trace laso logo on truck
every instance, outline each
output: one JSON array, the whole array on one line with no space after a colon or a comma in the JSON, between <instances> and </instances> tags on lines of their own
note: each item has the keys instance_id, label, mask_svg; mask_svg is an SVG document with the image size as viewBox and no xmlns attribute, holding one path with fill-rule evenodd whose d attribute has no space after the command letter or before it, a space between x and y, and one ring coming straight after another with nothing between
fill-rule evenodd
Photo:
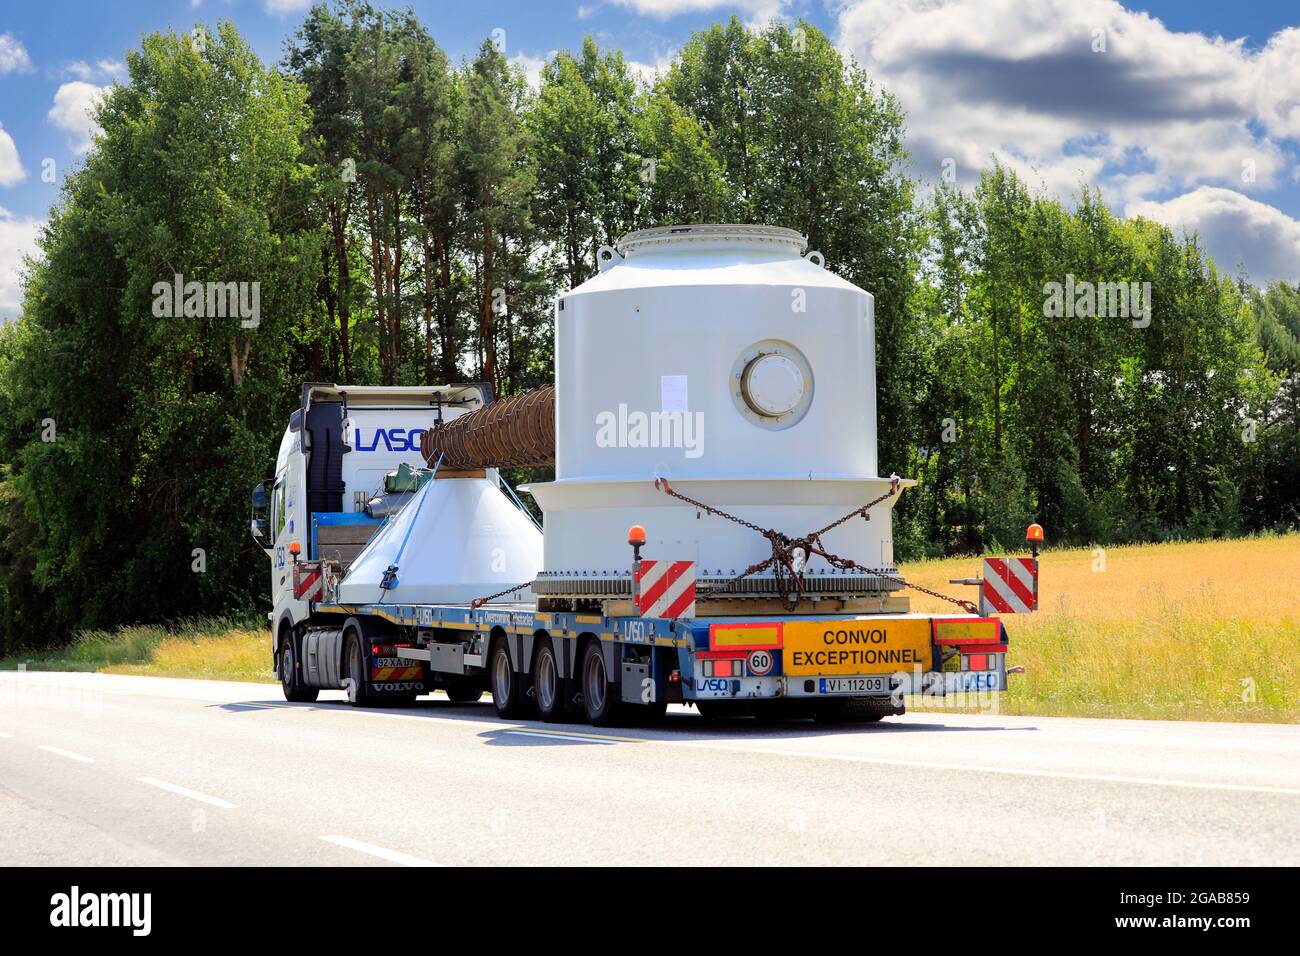
<instances>
[{"instance_id":1,"label":"laso logo on truck","mask_svg":"<svg viewBox=\"0 0 1300 956\"><path fill-rule=\"evenodd\" d=\"M366 452L374 452L381 447L388 452L418 451L420 447L420 438L426 429L422 428L393 428L389 429L381 428L369 430L358 427L355 430L354 446L357 451Z\"/></svg>"}]
</instances>

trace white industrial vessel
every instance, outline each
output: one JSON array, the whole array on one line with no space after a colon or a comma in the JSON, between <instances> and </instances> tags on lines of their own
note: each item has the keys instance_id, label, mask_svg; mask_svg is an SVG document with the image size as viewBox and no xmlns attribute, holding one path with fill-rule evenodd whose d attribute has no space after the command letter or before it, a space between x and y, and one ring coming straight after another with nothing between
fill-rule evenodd
<instances>
[{"instance_id":1,"label":"white industrial vessel","mask_svg":"<svg viewBox=\"0 0 1300 956\"><path fill-rule=\"evenodd\" d=\"M674 489L752 523L798 537L828 524L889 490L890 480L877 475L873 300L870 294L828 271L800 234L788 229L745 225L694 225L643 230L602 251L600 274L560 298L556 308L556 479L528 487L545 513L544 575L553 590L569 578L590 581L626 573L625 530L634 522L647 527L647 555L696 562L702 578L728 579L772 554L764 537L732 521L689 507L657 490L652 479L666 477ZM825 549L868 568L894 571L889 498L873 519L848 522L822 536ZM886 587L879 579L848 583L815 555L807 567L808 590L877 591ZM748 579L743 594L762 590L765 574Z\"/></svg>"}]
</instances>

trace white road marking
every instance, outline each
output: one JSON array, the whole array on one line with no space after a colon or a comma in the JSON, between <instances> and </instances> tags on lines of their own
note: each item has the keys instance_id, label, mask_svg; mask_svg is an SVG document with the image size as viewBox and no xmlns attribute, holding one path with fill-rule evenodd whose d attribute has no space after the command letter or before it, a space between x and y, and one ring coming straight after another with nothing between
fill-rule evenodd
<instances>
[{"instance_id":1,"label":"white road marking","mask_svg":"<svg viewBox=\"0 0 1300 956\"><path fill-rule=\"evenodd\" d=\"M211 796L188 788L173 784L151 777L138 777L139 781L188 798L225 809L235 809L236 805L220 798Z\"/></svg>"},{"instance_id":2,"label":"white road marking","mask_svg":"<svg viewBox=\"0 0 1300 956\"><path fill-rule=\"evenodd\" d=\"M93 758L82 755L57 747L46 745L39 745L39 749L74 760L86 763L94 763Z\"/></svg>"},{"instance_id":3,"label":"white road marking","mask_svg":"<svg viewBox=\"0 0 1300 956\"><path fill-rule=\"evenodd\" d=\"M409 867L438 867L442 865L421 858L340 835L325 835L320 839L350 849Z\"/></svg>"},{"instance_id":4,"label":"white road marking","mask_svg":"<svg viewBox=\"0 0 1300 956\"><path fill-rule=\"evenodd\" d=\"M1240 792L1261 793L1300 796L1300 789L1135 776L953 763L759 747L731 746L705 742L649 738L603 737L599 735L570 734L573 738L591 742L602 741L613 743L638 743L752 755L756 754L807 759L816 759L928 769L1101 782ZM547 731L517 730L511 733L529 736L551 736Z\"/></svg>"},{"instance_id":5,"label":"white road marking","mask_svg":"<svg viewBox=\"0 0 1300 956\"><path fill-rule=\"evenodd\" d=\"M1004 775L1222 791L1300 796L1300 788L1292 788L1109 774L889 758L849 754L729 745L689 740L680 740L651 737L621 737L573 732L557 732L519 728L502 732L509 734L546 737L596 743L637 743L747 754L755 754L806 759L817 759L962 772L990 773ZM403 720L437 720L438 713L404 714L369 711L364 716ZM1294 736L1290 730L1264 730L1257 733L1209 733L1214 736ZM1203 733L1202 728L1173 728L1160 736ZM1116 743L1122 746L1127 728L1119 728L1121 732ZM292 707L296 705L267 702L271 706ZM954 721L954 727L967 725L965 721ZM345 708L325 707L320 710L341 710ZM1072 718L1055 718L1055 720L1079 720Z\"/></svg>"}]
</instances>

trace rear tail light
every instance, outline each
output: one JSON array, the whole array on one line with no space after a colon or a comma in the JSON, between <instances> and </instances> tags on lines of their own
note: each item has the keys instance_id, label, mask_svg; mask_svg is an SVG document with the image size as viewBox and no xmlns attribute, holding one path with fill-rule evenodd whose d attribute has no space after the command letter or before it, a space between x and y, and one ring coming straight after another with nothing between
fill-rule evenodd
<instances>
[{"instance_id":1,"label":"rear tail light","mask_svg":"<svg viewBox=\"0 0 1300 956\"><path fill-rule=\"evenodd\" d=\"M713 653L701 660L704 677L744 677L744 655L725 657Z\"/></svg>"}]
</instances>

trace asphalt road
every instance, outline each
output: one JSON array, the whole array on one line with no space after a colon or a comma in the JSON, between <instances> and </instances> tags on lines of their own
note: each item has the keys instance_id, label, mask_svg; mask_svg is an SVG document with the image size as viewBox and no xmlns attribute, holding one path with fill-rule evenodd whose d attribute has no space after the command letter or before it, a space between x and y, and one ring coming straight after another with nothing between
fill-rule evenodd
<instances>
[{"instance_id":1,"label":"asphalt road","mask_svg":"<svg viewBox=\"0 0 1300 956\"><path fill-rule=\"evenodd\" d=\"M336 698L309 705L287 705L274 685L82 674L0 673L0 864L421 865L532 864L1206 864L1300 864L1300 726L911 714L875 725L831 727L800 723L706 722L686 708L673 708L661 727L602 732L586 726L499 721L489 702L467 706L427 698L413 708L357 711Z\"/></svg>"}]
</instances>

